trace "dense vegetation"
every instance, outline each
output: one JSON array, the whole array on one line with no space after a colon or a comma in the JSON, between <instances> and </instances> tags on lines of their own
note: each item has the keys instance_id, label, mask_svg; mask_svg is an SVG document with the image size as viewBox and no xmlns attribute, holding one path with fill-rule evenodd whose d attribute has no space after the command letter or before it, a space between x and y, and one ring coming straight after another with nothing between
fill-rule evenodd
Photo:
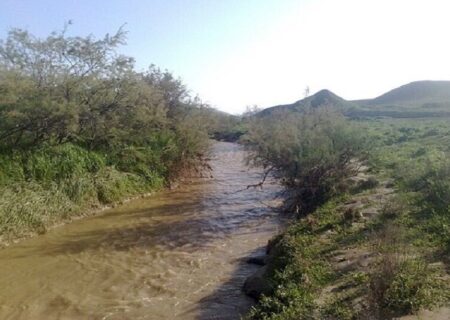
<instances>
[{"instance_id":1,"label":"dense vegetation","mask_svg":"<svg viewBox=\"0 0 450 320\"><path fill-rule=\"evenodd\" d=\"M450 250L450 215L449 211L450 199L450 143L450 126L446 120L422 119L418 121L407 120L399 121L372 121L368 123L372 130L371 134L377 138L378 147L374 149L370 161L370 165L377 174L392 177L398 187L399 192L410 206L408 215L400 222L414 232L409 239L414 243L437 248L442 253L446 253L446 259Z\"/></svg>"},{"instance_id":2,"label":"dense vegetation","mask_svg":"<svg viewBox=\"0 0 450 320\"><path fill-rule=\"evenodd\" d=\"M248 317L252 319L388 319L449 303L449 277L447 273L450 249L450 162L449 157L450 127L444 119L371 119L359 120L344 118L326 109L317 108L285 115L279 121L275 114L255 121L246 136L248 147L253 153L251 160L273 169L287 188L288 211L296 211L301 218L273 240L270 247L266 278L272 289L270 293L262 296ZM292 194L304 195L292 202ZM305 206L305 201L315 204L311 207Z\"/></svg>"},{"instance_id":3,"label":"dense vegetation","mask_svg":"<svg viewBox=\"0 0 450 320\"><path fill-rule=\"evenodd\" d=\"M168 72L152 66L145 72L135 72L133 58L119 54L116 49L125 43L126 33L121 29L115 34L102 38L67 36L67 30L55 32L42 40L23 30L12 29L5 40L0 42L0 234L4 237L18 236L30 231L45 231L46 226L80 213L91 207L114 202L134 194L143 193L160 188L181 174L199 165L208 148L208 134L216 130L213 123L221 123L221 115L207 107L197 98L191 96L181 81Z\"/></svg>"},{"instance_id":4,"label":"dense vegetation","mask_svg":"<svg viewBox=\"0 0 450 320\"><path fill-rule=\"evenodd\" d=\"M322 203L347 189L348 185L346 180L353 175L358 168L358 164L354 162L355 158L362 157L363 140L358 128L349 124L342 115L326 107L308 108L302 113L279 113L269 118L256 118L250 123L248 132L245 138L246 147L250 152L250 162L267 168L267 172L273 171L282 181L289 193L287 200L286 209L291 212L305 214L309 213Z\"/></svg>"}]
</instances>

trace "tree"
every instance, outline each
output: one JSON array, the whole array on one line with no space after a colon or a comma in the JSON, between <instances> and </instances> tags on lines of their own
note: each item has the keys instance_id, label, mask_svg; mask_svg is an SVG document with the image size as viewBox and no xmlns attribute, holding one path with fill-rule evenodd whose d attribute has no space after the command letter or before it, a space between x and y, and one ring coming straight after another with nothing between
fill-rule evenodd
<instances>
[{"instance_id":1,"label":"tree","mask_svg":"<svg viewBox=\"0 0 450 320\"><path fill-rule=\"evenodd\" d=\"M119 140L126 140L154 129L164 126L167 106L176 100L175 94L168 100L174 86L165 90L145 81L151 74L140 75L134 71L134 59L118 54L116 50L118 46L125 43L126 32L122 28L115 34L111 36L107 34L103 39L97 40L91 36L83 37L67 37L66 28L60 32L54 32L45 39L36 38L27 31L16 29L9 31L6 41L0 41L0 90L2 94L0 98L0 143L11 146L34 145L50 140L54 142L76 141L84 143L92 148ZM166 74L166 84L180 85Z\"/></svg>"},{"instance_id":2,"label":"tree","mask_svg":"<svg viewBox=\"0 0 450 320\"><path fill-rule=\"evenodd\" d=\"M342 115L326 107L306 109L303 113L293 112L286 112L262 118L256 118L249 124L249 131L245 138L246 146L250 153L249 161L254 164L263 166L269 172L273 172L287 188L289 195L287 202L287 210L305 214L311 212L315 207L346 188L346 179L355 173L356 168L351 162L361 154L363 142L355 127L348 122Z\"/></svg>"}]
</instances>

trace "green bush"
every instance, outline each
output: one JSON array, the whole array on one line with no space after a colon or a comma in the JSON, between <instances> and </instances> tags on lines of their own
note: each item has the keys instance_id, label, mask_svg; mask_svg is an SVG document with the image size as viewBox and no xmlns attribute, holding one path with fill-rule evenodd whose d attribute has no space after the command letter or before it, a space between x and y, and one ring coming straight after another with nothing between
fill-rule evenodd
<instances>
[{"instance_id":1,"label":"green bush","mask_svg":"<svg viewBox=\"0 0 450 320\"><path fill-rule=\"evenodd\" d=\"M247 148L250 152L249 161L262 166L274 172L281 180L290 192L290 198L287 202L288 210L304 214L312 211L319 205L336 195L342 193L349 188L348 178L356 173L357 167L354 162L362 153L364 141L357 127L347 120L341 115L324 107L305 110L302 114L292 112L275 115L270 118L257 118L250 124L248 132L244 139Z\"/></svg>"},{"instance_id":2,"label":"green bush","mask_svg":"<svg viewBox=\"0 0 450 320\"><path fill-rule=\"evenodd\" d=\"M88 173L95 173L105 166L105 162L104 158L95 152L87 150L81 147L71 144L65 144L56 146L47 146L34 150L22 153L23 170L26 180L33 180L45 182L56 182L71 178Z\"/></svg>"},{"instance_id":3,"label":"green bush","mask_svg":"<svg viewBox=\"0 0 450 320\"><path fill-rule=\"evenodd\" d=\"M370 282L371 293L373 296L375 304L382 314L396 316L407 314L426 308L431 308L443 301L443 287L436 273L428 267L427 263L421 259L417 258L408 258L385 254L380 264L379 269L372 274Z\"/></svg>"},{"instance_id":4,"label":"green bush","mask_svg":"<svg viewBox=\"0 0 450 320\"><path fill-rule=\"evenodd\" d=\"M335 202L329 202L317 210L307 218L301 219L289 227L285 232L274 239L271 243L270 257L268 267L268 274L269 280L273 287L273 293L269 296L263 297L251 311L248 319L269 319L273 320L300 319L315 319L318 308L316 301L317 295L321 288L333 279L333 273L329 264L324 258L322 252L328 249L328 245L321 243L318 239L323 232L330 229L339 228L341 217L337 211Z\"/></svg>"},{"instance_id":5,"label":"green bush","mask_svg":"<svg viewBox=\"0 0 450 320\"><path fill-rule=\"evenodd\" d=\"M306 320L310 319L314 319L314 315L313 315L316 305L314 301L314 297L311 292L291 283L277 289L274 295L270 297L262 297L258 304L257 308L252 308L248 316L248 319L280 320L295 320L302 319Z\"/></svg>"}]
</instances>

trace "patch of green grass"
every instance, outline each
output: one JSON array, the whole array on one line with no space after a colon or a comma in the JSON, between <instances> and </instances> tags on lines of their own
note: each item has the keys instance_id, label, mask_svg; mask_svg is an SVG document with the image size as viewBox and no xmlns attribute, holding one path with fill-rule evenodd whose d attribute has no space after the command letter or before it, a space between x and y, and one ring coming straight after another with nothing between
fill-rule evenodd
<instances>
[{"instance_id":1,"label":"patch of green grass","mask_svg":"<svg viewBox=\"0 0 450 320\"><path fill-rule=\"evenodd\" d=\"M330 201L317 210L307 218L301 220L291 226L280 236L276 238L271 253L268 276L274 288L273 294L262 298L249 314L249 319L313 319L318 307L315 301L320 289L334 279L334 274L329 263L322 253L332 248L334 244L320 240L320 235L327 231L339 227L341 216L337 210L337 201Z\"/></svg>"},{"instance_id":2,"label":"patch of green grass","mask_svg":"<svg viewBox=\"0 0 450 320\"><path fill-rule=\"evenodd\" d=\"M321 319L334 320L353 320L357 319L358 315L354 308L344 299L340 299L336 298L326 302L325 306L321 308L320 312L321 316Z\"/></svg>"},{"instance_id":3,"label":"patch of green grass","mask_svg":"<svg viewBox=\"0 0 450 320\"><path fill-rule=\"evenodd\" d=\"M314 319L313 315L315 310L317 307L314 301L314 296L310 290L303 290L305 289L293 283L289 283L281 286L270 297L264 296L261 298L257 306L252 308L247 318L249 319L280 320Z\"/></svg>"},{"instance_id":4,"label":"patch of green grass","mask_svg":"<svg viewBox=\"0 0 450 320\"><path fill-rule=\"evenodd\" d=\"M447 120L435 119L367 121L366 125L370 136L375 137L383 136L392 138L402 134L408 134L408 141L388 143L386 139L375 142L369 158L369 164L389 177L394 178L398 187L398 192L408 198L408 212L402 214L401 223L405 226L411 242L418 246L430 251L437 250L443 253L450 251L449 245L450 241L450 216L449 212L450 204L450 126Z\"/></svg>"},{"instance_id":5,"label":"patch of green grass","mask_svg":"<svg viewBox=\"0 0 450 320\"><path fill-rule=\"evenodd\" d=\"M94 184L97 195L100 202L105 204L117 201L124 197L143 192L160 188L165 181L160 177L155 176L152 180L148 180L141 176L134 174L126 173L118 171L112 168L105 168L94 177Z\"/></svg>"},{"instance_id":6,"label":"patch of green grass","mask_svg":"<svg viewBox=\"0 0 450 320\"><path fill-rule=\"evenodd\" d=\"M165 184L164 169L152 167L153 162L147 159L143 159L127 166L121 165L122 170L117 169L115 165L108 159L109 155L91 151L75 145L65 144L66 145L42 147L34 151L20 152L0 156L0 234L7 238L15 237L30 232L44 232L47 227L53 224L79 214L93 206L112 203L133 195L159 189ZM147 157L153 157L148 150ZM135 168L141 166L141 171Z\"/></svg>"},{"instance_id":7,"label":"patch of green grass","mask_svg":"<svg viewBox=\"0 0 450 320\"><path fill-rule=\"evenodd\" d=\"M445 286L438 273L430 268L426 262L420 258L399 257L391 254L383 255L378 268L372 274L370 280L370 291L377 309L384 315L396 316L408 314L415 312L421 309L429 309L445 301Z\"/></svg>"},{"instance_id":8,"label":"patch of green grass","mask_svg":"<svg viewBox=\"0 0 450 320\"><path fill-rule=\"evenodd\" d=\"M59 218L60 219L78 210L79 206L73 202L60 190L56 184L44 188L40 185L35 183L22 183L6 188L0 188L0 234L8 237L32 231L36 231L40 233L45 232L46 227Z\"/></svg>"}]
</instances>

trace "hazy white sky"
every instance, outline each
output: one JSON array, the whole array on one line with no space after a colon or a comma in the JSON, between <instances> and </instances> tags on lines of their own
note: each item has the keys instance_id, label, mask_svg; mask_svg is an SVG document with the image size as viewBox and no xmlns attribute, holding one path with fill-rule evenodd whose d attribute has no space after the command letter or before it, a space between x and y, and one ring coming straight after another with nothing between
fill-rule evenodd
<instances>
[{"instance_id":1,"label":"hazy white sky","mask_svg":"<svg viewBox=\"0 0 450 320\"><path fill-rule=\"evenodd\" d=\"M347 99L371 98L397 86L416 80L450 80L450 1L442 0L146 0L116 0L102 1L80 0L0 0L0 29L2 38L10 27L26 28L39 36L44 36L53 30L58 29L69 19L75 21L71 33L84 35L91 33L97 36L116 31L124 22L129 33L128 46L120 50L136 58L138 68L143 69L151 63L155 63L181 77L191 90L219 109L233 113L243 112L246 105L256 104L263 107L292 102L302 98L305 87L310 86L311 93L326 88Z\"/></svg>"},{"instance_id":2,"label":"hazy white sky","mask_svg":"<svg viewBox=\"0 0 450 320\"><path fill-rule=\"evenodd\" d=\"M450 1L388 0L318 0L300 4L288 14L264 36L229 55L221 62L217 69L208 70L196 84L203 96L225 110L240 111L245 104L257 104L263 107L292 102L301 98L305 87L309 86L312 92L327 88L347 99L371 98L397 86L416 80L432 79L450 80Z\"/></svg>"}]
</instances>

